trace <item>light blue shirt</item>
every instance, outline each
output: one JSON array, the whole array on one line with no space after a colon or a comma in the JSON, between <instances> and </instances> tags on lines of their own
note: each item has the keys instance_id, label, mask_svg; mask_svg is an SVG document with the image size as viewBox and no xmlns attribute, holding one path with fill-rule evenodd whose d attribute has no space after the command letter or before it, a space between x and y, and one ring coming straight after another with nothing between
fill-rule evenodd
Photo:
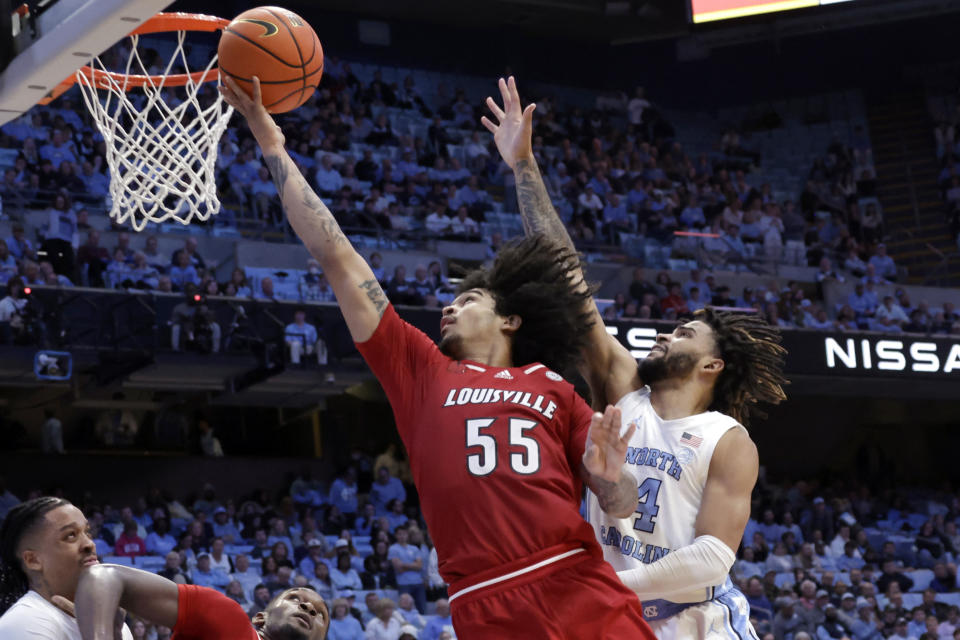
<instances>
[{"instance_id":1,"label":"light blue shirt","mask_svg":"<svg viewBox=\"0 0 960 640\"><path fill-rule=\"evenodd\" d=\"M327 640L365 640L364 632L360 623L349 612L343 619L331 619L328 630L327 636Z\"/></svg>"},{"instance_id":2,"label":"light blue shirt","mask_svg":"<svg viewBox=\"0 0 960 640\"><path fill-rule=\"evenodd\" d=\"M329 500L331 504L339 508L342 513L356 513L357 509L357 488L356 484L348 485L341 479L336 479L330 489Z\"/></svg>"},{"instance_id":3,"label":"light blue shirt","mask_svg":"<svg viewBox=\"0 0 960 640\"><path fill-rule=\"evenodd\" d=\"M409 544L405 545L395 543L389 547L388 556L390 560L397 559L403 563L414 563L418 560L422 560L422 555L418 547ZM420 570L410 570L406 571L397 571L396 576L398 585L414 585L423 583L422 575Z\"/></svg>"},{"instance_id":4,"label":"light blue shirt","mask_svg":"<svg viewBox=\"0 0 960 640\"><path fill-rule=\"evenodd\" d=\"M285 327L285 339L287 343L299 342L302 340L304 346L312 345L316 344L318 338L316 329L313 325L306 323L301 326L295 323L291 323Z\"/></svg>"},{"instance_id":5,"label":"light blue shirt","mask_svg":"<svg viewBox=\"0 0 960 640\"><path fill-rule=\"evenodd\" d=\"M172 550L178 544L171 534L160 535L155 532L151 532L146 538L145 543L148 553L164 556Z\"/></svg>"},{"instance_id":6,"label":"light blue shirt","mask_svg":"<svg viewBox=\"0 0 960 640\"><path fill-rule=\"evenodd\" d=\"M383 515L387 513L387 505L392 499L406 500L406 492L401 481L395 477L391 477L386 484L382 484L378 481L373 482L370 491L370 500L376 508L378 515Z\"/></svg>"},{"instance_id":7,"label":"light blue shirt","mask_svg":"<svg viewBox=\"0 0 960 640\"><path fill-rule=\"evenodd\" d=\"M432 617L427 623L421 635L421 640L437 640L443 631L448 631L453 633L453 625L451 616L445 617Z\"/></svg>"}]
</instances>

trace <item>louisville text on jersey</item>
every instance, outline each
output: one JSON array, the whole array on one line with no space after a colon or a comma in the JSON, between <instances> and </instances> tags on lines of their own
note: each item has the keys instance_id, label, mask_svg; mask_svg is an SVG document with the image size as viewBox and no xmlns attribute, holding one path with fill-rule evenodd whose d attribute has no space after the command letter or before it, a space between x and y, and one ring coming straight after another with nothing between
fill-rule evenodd
<instances>
[{"instance_id":1,"label":"louisville text on jersey","mask_svg":"<svg viewBox=\"0 0 960 640\"><path fill-rule=\"evenodd\" d=\"M548 419L552 419L557 408L556 403L542 395L519 391L511 391L489 388L468 388L450 389L443 406L447 407L471 404L495 404L500 403L521 405L533 409Z\"/></svg>"}]
</instances>

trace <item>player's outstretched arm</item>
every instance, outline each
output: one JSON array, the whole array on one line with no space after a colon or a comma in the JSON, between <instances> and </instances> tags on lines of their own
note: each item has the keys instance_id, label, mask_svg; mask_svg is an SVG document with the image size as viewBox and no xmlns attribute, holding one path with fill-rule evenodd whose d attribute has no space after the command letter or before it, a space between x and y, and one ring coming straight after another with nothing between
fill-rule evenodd
<instances>
[{"instance_id":1,"label":"player's outstretched arm","mask_svg":"<svg viewBox=\"0 0 960 640\"><path fill-rule=\"evenodd\" d=\"M284 211L294 230L312 255L319 263L332 287L352 336L356 342L364 342L372 336L388 303L387 299L370 268L362 256L355 251L332 214L313 190L284 148L284 135L261 103L259 78L253 77L253 98L240 89L232 78L227 76L220 89L226 101L245 117L250 128L260 147L281 199Z\"/></svg>"},{"instance_id":2,"label":"player's outstretched arm","mask_svg":"<svg viewBox=\"0 0 960 640\"><path fill-rule=\"evenodd\" d=\"M581 471L581 475L585 483L596 496L602 510L614 517L625 518L633 514L637 506L638 486L637 479L631 474L624 471L625 459L630 439L635 431L635 425L631 425L626 433L621 438L620 431L622 422L620 409L608 405L603 413L593 413L585 447Z\"/></svg>"},{"instance_id":3,"label":"player's outstretched arm","mask_svg":"<svg viewBox=\"0 0 960 640\"><path fill-rule=\"evenodd\" d=\"M116 610L121 606L130 612L151 622L171 628L176 627L179 602L179 592L176 584L158 575L129 567L114 565L95 565L82 572L76 592L75 613L83 640L114 640Z\"/></svg>"},{"instance_id":4,"label":"player's outstretched arm","mask_svg":"<svg viewBox=\"0 0 960 640\"><path fill-rule=\"evenodd\" d=\"M503 103L502 109L491 96L487 98L486 104L497 120L496 124L484 115L480 121L493 134L496 145L503 159L514 171L519 207L526 234L543 233L575 250L574 244L550 199L532 149L532 119L536 105L532 103L522 108L515 80L512 76L505 80L501 78L498 83ZM588 344L584 349L579 370L589 384L596 408L615 403L624 395L641 386L635 361L626 348L607 332L596 304L591 300L587 309L593 323ZM579 269L573 276L586 288L585 276Z\"/></svg>"},{"instance_id":5,"label":"player's outstretched arm","mask_svg":"<svg viewBox=\"0 0 960 640\"><path fill-rule=\"evenodd\" d=\"M750 512L752 490L757 478L759 464L756 446L743 428L730 429L720 440L713 454L695 527L696 538L692 544L676 549L656 562L617 573L622 581L643 599L669 598L671 594L722 585L735 561L735 551L739 546Z\"/></svg>"}]
</instances>

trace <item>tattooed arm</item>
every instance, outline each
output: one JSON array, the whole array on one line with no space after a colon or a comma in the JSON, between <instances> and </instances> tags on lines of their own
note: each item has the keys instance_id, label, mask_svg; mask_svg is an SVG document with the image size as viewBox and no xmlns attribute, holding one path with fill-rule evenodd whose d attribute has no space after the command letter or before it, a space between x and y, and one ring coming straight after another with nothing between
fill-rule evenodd
<instances>
[{"instance_id":1,"label":"tattooed arm","mask_svg":"<svg viewBox=\"0 0 960 640\"><path fill-rule=\"evenodd\" d=\"M221 91L226 101L244 116L263 153L264 159L271 173L285 213L292 227L312 255L320 264L335 294L353 339L357 342L364 342L372 336L388 303L385 295L364 258L355 251L329 210L312 189L284 148L284 136L261 103L259 81L255 78L252 98L240 89L231 78L226 77L225 84L221 85Z\"/></svg>"},{"instance_id":2,"label":"tattooed arm","mask_svg":"<svg viewBox=\"0 0 960 640\"><path fill-rule=\"evenodd\" d=\"M487 117L481 119L482 124L493 134L498 149L504 161L514 170L519 207L526 233L545 233L550 237L569 246L574 246L565 226L552 205L532 150L532 121L535 103L522 109L514 77L507 80L500 79L499 84L503 105L503 109L490 96L485 103L497 120L496 124ZM591 298L585 311L590 313L593 322L588 343L583 350L579 370L589 385L595 408L601 408L608 404L614 404L627 393L643 385L638 377L636 362L627 349L608 334L596 305ZM584 282L583 272L579 272L573 276Z\"/></svg>"}]
</instances>

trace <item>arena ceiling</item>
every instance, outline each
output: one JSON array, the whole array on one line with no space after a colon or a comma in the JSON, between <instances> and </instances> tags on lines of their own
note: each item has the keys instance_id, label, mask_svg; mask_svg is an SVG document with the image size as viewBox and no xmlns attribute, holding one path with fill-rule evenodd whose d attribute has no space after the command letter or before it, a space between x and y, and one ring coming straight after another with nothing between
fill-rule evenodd
<instances>
[{"instance_id":1,"label":"arena ceiling","mask_svg":"<svg viewBox=\"0 0 960 640\"><path fill-rule=\"evenodd\" d=\"M294 0L286 0L285 4L295 10L299 6L363 15L372 19L398 20L475 28L511 27L539 35L565 39L622 44L695 35L707 45L716 46L882 23L960 11L960 3L955 0L856 0L817 9L781 13L719 24L715 23L692 28L688 21L688 0L453 0Z\"/></svg>"}]
</instances>

